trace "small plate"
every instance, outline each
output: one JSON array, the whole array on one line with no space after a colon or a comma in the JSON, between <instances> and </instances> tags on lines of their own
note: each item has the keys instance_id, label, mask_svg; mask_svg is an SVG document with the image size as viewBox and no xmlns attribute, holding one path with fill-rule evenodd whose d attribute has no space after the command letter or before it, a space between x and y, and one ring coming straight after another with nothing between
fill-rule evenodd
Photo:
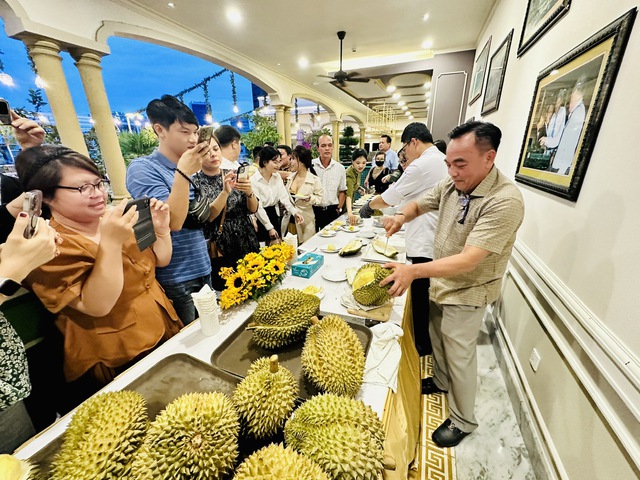
<instances>
[{"instance_id":1,"label":"small plate","mask_svg":"<svg viewBox=\"0 0 640 480\"><path fill-rule=\"evenodd\" d=\"M319 236L327 238L336 236L337 234L337 232L336 231L328 230L322 230L319 232Z\"/></svg>"},{"instance_id":2,"label":"small plate","mask_svg":"<svg viewBox=\"0 0 640 480\"><path fill-rule=\"evenodd\" d=\"M344 268L335 267L327 269L322 272L322 277L326 280L333 282L341 282L346 280L347 278Z\"/></svg>"},{"instance_id":3,"label":"small plate","mask_svg":"<svg viewBox=\"0 0 640 480\"><path fill-rule=\"evenodd\" d=\"M370 230L361 230L357 235L357 237L369 239L375 238L376 234L374 231Z\"/></svg>"},{"instance_id":4,"label":"small plate","mask_svg":"<svg viewBox=\"0 0 640 480\"><path fill-rule=\"evenodd\" d=\"M341 229L346 232L351 233L355 233L359 231L360 229L360 227L351 225L347 226L346 225L341 228Z\"/></svg>"},{"instance_id":5,"label":"small plate","mask_svg":"<svg viewBox=\"0 0 640 480\"><path fill-rule=\"evenodd\" d=\"M339 248L331 249L326 248L328 247L320 247L320 249L322 252L329 253L337 253L341 250Z\"/></svg>"}]
</instances>

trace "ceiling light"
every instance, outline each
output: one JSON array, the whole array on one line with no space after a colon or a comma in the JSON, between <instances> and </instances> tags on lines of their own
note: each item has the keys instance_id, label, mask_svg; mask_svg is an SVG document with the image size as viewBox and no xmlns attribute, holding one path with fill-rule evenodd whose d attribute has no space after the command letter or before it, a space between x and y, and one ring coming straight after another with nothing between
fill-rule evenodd
<instances>
[{"instance_id":1,"label":"ceiling light","mask_svg":"<svg viewBox=\"0 0 640 480\"><path fill-rule=\"evenodd\" d=\"M401 94L399 93L395 93L392 95L392 99L397 100L401 97Z\"/></svg>"},{"instance_id":2,"label":"ceiling light","mask_svg":"<svg viewBox=\"0 0 640 480\"><path fill-rule=\"evenodd\" d=\"M432 99L429 98L425 99L425 103L429 104L431 100Z\"/></svg>"},{"instance_id":3,"label":"ceiling light","mask_svg":"<svg viewBox=\"0 0 640 480\"><path fill-rule=\"evenodd\" d=\"M411 112L410 111L406 111L405 114L405 116L410 116L411 114Z\"/></svg>"},{"instance_id":4,"label":"ceiling light","mask_svg":"<svg viewBox=\"0 0 640 480\"><path fill-rule=\"evenodd\" d=\"M422 47L424 49L431 49L433 45L433 42L430 40L425 40L424 42L423 40Z\"/></svg>"},{"instance_id":5,"label":"ceiling light","mask_svg":"<svg viewBox=\"0 0 640 480\"><path fill-rule=\"evenodd\" d=\"M396 86L392 85L390 85L386 87L386 91L389 93L393 93L396 89Z\"/></svg>"},{"instance_id":6,"label":"ceiling light","mask_svg":"<svg viewBox=\"0 0 640 480\"><path fill-rule=\"evenodd\" d=\"M428 92L425 92L424 96L427 97L431 97L431 91L426 91Z\"/></svg>"},{"instance_id":7,"label":"ceiling light","mask_svg":"<svg viewBox=\"0 0 640 480\"><path fill-rule=\"evenodd\" d=\"M298 64L301 68L305 68L309 66L309 60L303 57L298 60Z\"/></svg>"},{"instance_id":8,"label":"ceiling light","mask_svg":"<svg viewBox=\"0 0 640 480\"><path fill-rule=\"evenodd\" d=\"M175 3L171 2L170 2L167 4L168 8L173 8L171 9L175 8Z\"/></svg>"},{"instance_id":9,"label":"ceiling light","mask_svg":"<svg viewBox=\"0 0 640 480\"><path fill-rule=\"evenodd\" d=\"M431 87L431 82L426 82L423 87L426 89L430 89Z\"/></svg>"},{"instance_id":10,"label":"ceiling light","mask_svg":"<svg viewBox=\"0 0 640 480\"><path fill-rule=\"evenodd\" d=\"M428 20L430 16L428 13L425 13L423 17L423 21L425 22L428 21Z\"/></svg>"},{"instance_id":11,"label":"ceiling light","mask_svg":"<svg viewBox=\"0 0 640 480\"><path fill-rule=\"evenodd\" d=\"M411 114L409 117L410 120L413 120L414 118L413 114L412 116Z\"/></svg>"},{"instance_id":12,"label":"ceiling light","mask_svg":"<svg viewBox=\"0 0 640 480\"><path fill-rule=\"evenodd\" d=\"M281 66L281 63L277 63L277 66Z\"/></svg>"},{"instance_id":13,"label":"ceiling light","mask_svg":"<svg viewBox=\"0 0 640 480\"><path fill-rule=\"evenodd\" d=\"M239 25L242 21L242 16L240 11L236 8L229 8L226 13L226 16L230 23L234 25Z\"/></svg>"},{"instance_id":14,"label":"ceiling light","mask_svg":"<svg viewBox=\"0 0 640 480\"><path fill-rule=\"evenodd\" d=\"M402 105L402 110L404 111L408 110L408 106L404 105L403 107Z\"/></svg>"},{"instance_id":15,"label":"ceiling light","mask_svg":"<svg viewBox=\"0 0 640 480\"><path fill-rule=\"evenodd\" d=\"M400 106L400 107L405 105L406 103L405 101L401 101L396 105Z\"/></svg>"}]
</instances>

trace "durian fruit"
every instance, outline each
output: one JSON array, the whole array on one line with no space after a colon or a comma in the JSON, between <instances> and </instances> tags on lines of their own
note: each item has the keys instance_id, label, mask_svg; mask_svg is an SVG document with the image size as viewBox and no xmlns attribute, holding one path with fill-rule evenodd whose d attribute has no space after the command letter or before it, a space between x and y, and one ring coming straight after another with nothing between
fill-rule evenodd
<instances>
[{"instance_id":1,"label":"durian fruit","mask_svg":"<svg viewBox=\"0 0 640 480\"><path fill-rule=\"evenodd\" d=\"M28 461L22 460L8 454L0 454L0 479L5 480L30 480L33 469L32 465Z\"/></svg>"},{"instance_id":2,"label":"durian fruit","mask_svg":"<svg viewBox=\"0 0 640 480\"><path fill-rule=\"evenodd\" d=\"M342 318L336 315L327 315L320 322L315 322L308 330L301 356L301 362L304 373L317 388L324 392L353 397L357 394L362 384L365 364L365 354L361 343L354 331Z\"/></svg>"},{"instance_id":3,"label":"durian fruit","mask_svg":"<svg viewBox=\"0 0 640 480\"><path fill-rule=\"evenodd\" d=\"M334 480L377 480L383 469L384 447L384 431L381 421L372 409L359 400L328 394L323 394L311 398L296 410L285 426L285 442L287 446L307 456L316 463Z\"/></svg>"},{"instance_id":4,"label":"durian fruit","mask_svg":"<svg viewBox=\"0 0 640 480\"><path fill-rule=\"evenodd\" d=\"M233 480L330 480L328 475L315 463L305 456L298 453L290 448L286 448L281 444L271 444L250 455L237 469Z\"/></svg>"},{"instance_id":5,"label":"durian fruit","mask_svg":"<svg viewBox=\"0 0 640 480\"><path fill-rule=\"evenodd\" d=\"M286 346L302 339L307 329L311 324L311 318L319 312L320 300L317 296L307 294L295 289L281 289L269 293L260 300L253 314L253 321L247 328L253 330L253 340L262 348L273 350Z\"/></svg>"},{"instance_id":6,"label":"durian fruit","mask_svg":"<svg viewBox=\"0 0 640 480\"><path fill-rule=\"evenodd\" d=\"M278 356L274 355L270 358L264 357L256 360L250 367L247 375L237 387L233 395L233 402L239 415L242 424L250 436L257 439L267 438L274 435L283 428L285 421L292 414L299 391L297 380L288 369L278 364Z\"/></svg>"},{"instance_id":7,"label":"durian fruit","mask_svg":"<svg viewBox=\"0 0 640 480\"><path fill-rule=\"evenodd\" d=\"M375 238L372 242L373 249L378 253L385 256L389 258L394 258L398 255L399 251L392 246L388 245L388 242L384 241L379 238Z\"/></svg>"},{"instance_id":8,"label":"durian fruit","mask_svg":"<svg viewBox=\"0 0 640 480\"><path fill-rule=\"evenodd\" d=\"M51 466L51 480L82 480L128 478L134 454L141 444L147 431L148 417L145 400L139 393L132 391L118 391L100 394L85 401L78 409L71 420L63 438L63 443Z\"/></svg>"},{"instance_id":9,"label":"durian fruit","mask_svg":"<svg viewBox=\"0 0 640 480\"><path fill-rule=\"evenodd\" d=\"M352 291L354 299L359 303L366 306L379 306L389 300L388 288L392 285L390 283L384 287L379 286L380 282L393 272L393 270L384 268L377 264L368 263L359 268L352 283Z\"/></svg>"},{"instance_id":10,"label":"durian fruit","mask_svg":"<svg viewBox=\"0 0 640 480\"><path fill-rule=\"evenodd\" d=\"M200 479L205 480L222 479L232 471L238 455L238 439L239 427L238 416L232 403L226 395L217 392L201 393L197 392L185 394L168 404L149 426L147 436L135 459L133 466L133 479L149 480L166 479L179 480Z\"/></svg>"},{"instance_id":11,"label":"durian fruit","mask_svg":"<svg viewBox=\"0 0 640 480\"><path fill-rule=\"evenodd\" d=\"M363 245L362 240L354 239L348 243L338 252L339 256L349 256L354 255L360 251Z\"/></svg>"}]
</instances>

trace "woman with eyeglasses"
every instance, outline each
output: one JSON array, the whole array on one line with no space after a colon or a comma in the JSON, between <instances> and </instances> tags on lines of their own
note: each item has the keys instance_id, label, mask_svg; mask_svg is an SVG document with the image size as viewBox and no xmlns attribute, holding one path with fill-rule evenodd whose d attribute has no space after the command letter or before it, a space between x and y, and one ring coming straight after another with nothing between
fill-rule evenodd
<instances>
[{"instance_id":1,"label":"woman with eyeglasses","mask_svg":"<svg viewBox=\"0 0 640 480\"><path fill-rule=\"evenodd\" d=\"M134 207L125 212L126 200L115 207L107 207L107 183L94 163L82 154L61 146L47 145L22 151L16 159L16 169L25 191L37 189L43 192L43 202L51 209L51 224L62 238L58 256L29 275L25 280L49 311L57 314L56 325L64 337L64 374L69 387L67 395L71 407L87 398L139 359L178 332L183 325L155 277L155 267L169 264L172 253L168 206L155 199L150 200L152 221L157 240L150 248L140 251L133 232L139 214Z\"/></svg>"}]
</instances>

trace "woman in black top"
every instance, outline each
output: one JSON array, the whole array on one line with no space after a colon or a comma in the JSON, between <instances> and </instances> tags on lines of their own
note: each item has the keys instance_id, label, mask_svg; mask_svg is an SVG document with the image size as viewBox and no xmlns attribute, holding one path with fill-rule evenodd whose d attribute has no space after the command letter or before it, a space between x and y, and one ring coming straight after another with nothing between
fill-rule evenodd
<instances>
[{"instance_id":1,"label":"woman in black top","mask_svg":"<svg viewBox=\"0 0 640 480\"><path fill-rule=\"evenodd\" d=\"M390 173L389 169L383 166L386 157L384 152L377 152L374 158L374 163L367 177L367 184L369 189L374 188L376 195L382 193L388 189L389 185L388 183L383 183L382 179Z\"/></svg>"}]
</instances>

